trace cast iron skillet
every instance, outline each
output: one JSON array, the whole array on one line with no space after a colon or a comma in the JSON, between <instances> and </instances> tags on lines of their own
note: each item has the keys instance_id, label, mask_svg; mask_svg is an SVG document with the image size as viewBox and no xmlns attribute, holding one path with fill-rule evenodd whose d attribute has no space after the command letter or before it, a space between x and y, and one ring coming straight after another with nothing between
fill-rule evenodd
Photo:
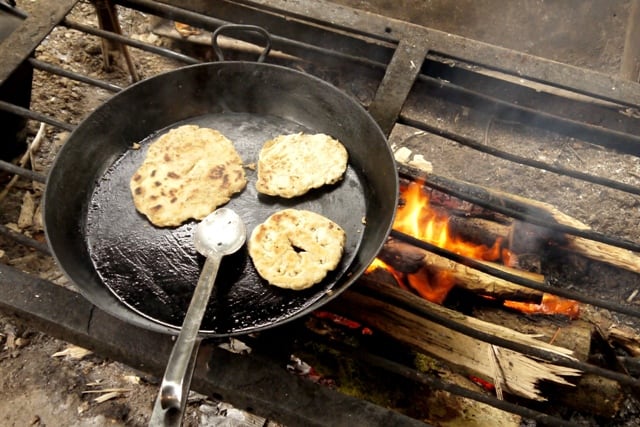
<instances>
[{"instance_id":1,"label":"cast iron skillet","mask_svg":"<svg viewBox=\"0 0 640 427\"><path fill-rule=\"evenodd\" d=\"M255 163L263 142L279 134L294 132L322 132L339 139L349 151L349 166L344 179L338 184L313 191L303 197L288 200L260 195L254 190L256 172L247 168L248 187L226 205L239 213L247 225L248 233L274 211L289 207L308 209L323 214L340 224L348 235L342 263L325 280L306 291L288 291L269 286L256 274L245 247L236 254L224 258L201 330L203 336L225 336L252 332L291 320L319 307L340 293L357 279L375 257L390 231L397 201L398 183L394 160L384 135L369 114L355 101L328 83L307 74L275 65L247 62L219 62L186 67L142 81L116 95L86 118L71 135L60 151L49 174L45 195L45 228L50 247L58 264L88 300L115 317L145 328L175 334L181 324L204 259L195 252L192 241L193 221L176 228L156 228L135 210L129 190L128 181L142 161L147 147L159 135L171 128L188 123L216 128L232 140L246 164ZM134 143L141 143L141 149L133 149Z\"/></svg>"}]
</instances>

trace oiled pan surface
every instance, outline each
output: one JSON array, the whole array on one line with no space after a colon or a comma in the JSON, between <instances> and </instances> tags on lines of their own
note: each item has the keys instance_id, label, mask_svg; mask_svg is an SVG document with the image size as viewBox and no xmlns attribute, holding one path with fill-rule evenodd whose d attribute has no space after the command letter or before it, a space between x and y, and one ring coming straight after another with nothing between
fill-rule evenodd
<instances>
[{"instance_id":1,"label":"oiled pan surface","mask_svg":"<svg viewBox=\"0 0 640 427\"><path fill-rule=\"evenodd\" d=\"M195 220L174 228L157 228L135 210L129 188L129 180L143 161L148 147L157 137L169 129L165 129L141 142L141 149L129 149L110 167L96 185L87 214L86 235L89 252L95 268L105 285L122 301L141 315L170 326L180 326L205 259L194 250L192 238ZM312 191L301 197L286 199L261 195L255 189L256 171L246 167L247 187L226 205L236 211L246 223L248 232L274 212L290 207L309 210L322 214L339 224L346 231L347 239L344 255L339 266L320 283L305 291L285 290L269 285L257 275L245 246L236 254L225 257L201 328L203 332L218 334L240 333L267 326L298 313L309 307L330 290L351 263L361 242L366 214L366 190L351 165L341 182ZM219 130L233 142L245 164L257 164L258 154L264 142L280 134L315 131L296 123L274 116L244 113L220 113L201 116L173 125L194 124Z\"/></svg>"}]
</instances>

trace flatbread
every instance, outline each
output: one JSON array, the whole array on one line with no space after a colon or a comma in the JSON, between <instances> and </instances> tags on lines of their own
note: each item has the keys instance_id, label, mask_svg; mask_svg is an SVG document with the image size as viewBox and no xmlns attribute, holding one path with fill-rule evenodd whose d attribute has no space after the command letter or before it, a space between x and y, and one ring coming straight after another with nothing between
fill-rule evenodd
<instances>
[{"instance_id":1,"label":"flatbread","mask_svg":"<svg viewBox=\"0 0 640 427\"><path fill-rule=\"evenodd\" d=\"M145 160L130 180L130 187L136 209L143 214L155 225L159 227L177 226L190 219L200 220L220 206L228 202L232 195L245 189L246 181L242 160L230 140L216 130L192 125L185 125L174 129L163 135L150 145Z\"/></svg>"},{"instance_id":2,"label":"flatbread","mask_svg":"<svg viewBox=\"0 0 640 427\"><path fill-rule=\"evenodd\" d=\"M258 165L258 178L255 186L258 192L269 195L290 198L302 195L312 189L337 182L342 178L347 167L348 155L346 148L336 139L324 134L310 134L299 133L287 135L280 135L264 144L259 154Z\"/></svg>"},{"instance_id":3,"label":"flatbread","mask_svg":"<svg viewBox=\"0 0 640 427\"><path fill-rule=\"evenodd\" d=\"M302 290L322 281L328 273L337 267L342 257L347 235L338 224L317 213L305 210L285 209L270 216L266 221L254 228L248 242L249 254L259 275L272 285L293 290Z\"/></svg>"}]
</instances>

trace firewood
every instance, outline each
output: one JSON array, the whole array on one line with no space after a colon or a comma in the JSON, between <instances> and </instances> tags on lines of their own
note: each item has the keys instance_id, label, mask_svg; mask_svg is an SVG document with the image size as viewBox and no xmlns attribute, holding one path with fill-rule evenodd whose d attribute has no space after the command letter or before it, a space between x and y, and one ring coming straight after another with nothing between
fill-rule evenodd
<instances>
[{"instance_id":1,"label":"firewood","mask_svg":"<svg viewBox=\"0 0 640 427\"><path fill-rule=\"evenodd\" d=\"M640 255L629 250L576 236L567 236L567 242L564 247L568 250L594 260L606 263L613 266L637 273L640 273Z\"/></svg>"},{"instance_id":2,"label":"firewood","mask_svg":"<svg viewBox=\"0 0 640 427\"><path fill-rule=\"evenodd\" d=\"M585 361L589 359L592 342L592 337L595 327L591 322L580 320L573 320L569 322L559 322L554 319L548 319L537 316L534 320L530 316L498 309L477 306L473 311L473 316L479 319L510 328L522 333L535 334L538 339L571 350L576 358L581 361ZM621 387L616 381L590 374L585 374L578 381L575 386L568 390L564 386L556 387L551 386L546 389L550 401L556 402L573 409L599 416L610 417L616 414L620 409L625 396ZM613 339L610 329L609 339Z\"/></svg>"},{"instance_id":3,"label":"firewood","mask_svg":"<svg viewBox=\"0 0 640 427\"><path fill-rule=\"evenodd\" d=\"M554 394L557 398L558 402L570 408L587 413L608 418L612 417L618 413L623 405L625 394L620 384L613 380L595 375L591 374L584 374L578 381L575 387L568 392L559 392Z\"/></svg>"},{"instance_id":4,"label":"firewood","mask_svg":"<svg viewBox=\"0 0 640 427\"><path fill-rule=\"evenodd\" d=\"M451 215L448 222L450 232L454 235L465 240L490 247L499 239L505 239L511 232L511 225L497 222L492 220L465 216Z\"/></svg>"},{"instance_id":5,"label":"firewood","mask_svg":"<svg viewBox=\"0 0 640 427\"><path fill-rule=\"evenodd\" d=\"M611 342L617 344L617 346L624 348L632 357L640 357L640 334L636 333L633 329L620 325L611 325L607 331L607 339Z\"/></svg>"},{"instance_id":6,"label":"firewood","mask_svg":"<svg viewBox=\"0 0 640 427\"><path fill-rule=\"evenodd\" d=\"M633 272L640 273L640 254L608 244L572 235L565 235L566 242L560 242L560 246L568 250L594 260L605 263ZM495 190L487 189L486 191L491 193L495 196L528 206L532 210L543 212L559 224L569 226L581 230L589 230L590 227L577 219L570 216L562 212L554 206L547 203L525 198L521 196L500 192Z\"/></svg>"},{"instance_id":7,"label":"firewood","mask_svg":"<svg viewBox=\"0 0 640 427\"><path fill-rule=\"evenodd\" d=\"M506 299L516 301L540 301L543 295L540 291L522 286L490 275L406 243L390 238L383 247L378 257L393 268L403 273L412 274L423 268L434 270L451 272L456 286L466 289L472 292L500 299ZM487 263L494 267L509 273L542 283L543 275L518 270L492 263Z\"/></svg>"},{"instance_id":8,"label":"firewood","mask_svg":"<svg viewBox=\"0 0 640 427\"><path fill-rule=\"evenodd\" d=\"M418 350L445 361L466 373L488 381L515 395L541 401L547 400L540 392L538 385L543 379L557 384L572 385L566 378L580 375L579 371L538 360L523 354L487 343L460 333L375 297L366 295L369 288L387 295L392 295L394 300L402 300L413 306L418 306L447 318L456 323L463 324L492 335L552 352L561 357L576 359L571 350L539 341L529 335L476 319L437 305L397 288L369 282L365 276L358 282L358 286L352 288L331 303L330 308L394 338ZM363 294L356 290L361 289Z\"/></svg>"},{"instance_id":9,"label":"firewood","mask_svg":"<svg viewBox=\"0 0 640 427\"><path fill-rule=\"evenodd\" d=\"M420 180L424 181L426 186L439 186L477 197L492 204L503 206L519 211L524 211L531 215L581 230L589 230L590 227L577 219L565 214L556 207L548 203L535 200L458 180L438 176L421 171L403 163L399 169L406 175L413 176ZM633 272L640 273L640 254L632 251L615 246L572 235L563 235L562 237L554 236L560 246L568 250L594 260L606 263ZM479 212L489 212L489 210L464 202L470 206L466 208L468 212L474 212L473 216L479 215ZM449 196L448 200L460 200ZM512 232L520 232L518 226Z\"/></svg>"},{"instance_id":10,"label":"firewood","mask_svg":"<svg viewBox=\"0 0 640 427\"><path fill-rule=\"evenodd\" d=\"M594 327L591 323L582 320L560 321L554 318L547 318L540 316L533 317L527 314L509 311L499 308L476 305L471 314L478 319L508 328L526 334L535 335L539 340L571 350L576 358L581 361L585 361L589 358L591 343L591 337L593 333Z\"/></svg>"}]
</instances>

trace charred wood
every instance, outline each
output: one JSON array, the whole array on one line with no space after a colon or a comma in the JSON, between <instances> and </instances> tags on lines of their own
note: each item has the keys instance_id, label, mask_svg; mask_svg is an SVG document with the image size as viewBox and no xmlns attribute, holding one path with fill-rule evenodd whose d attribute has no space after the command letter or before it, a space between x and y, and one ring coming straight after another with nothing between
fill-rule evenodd
<instances>
[{"instance_id":1,"label":"charred wood","mask_svg":"<svg viewBox=\"0 0 640 427\"><path fill-rule=\"evenodd\" d=\"M390 238L385 244L378 256L383 261L401 273L409 274L415 274L424 269L431 271L446 271L452 274L455 286L463 288L472 292L500 299L506 299L516 301L540 301L542 295L540 291L528 288L493 276L474 269L406 243ZM491 266L529 279L543 282L543 276L533 273L518 270L491 263Z\"/></svg>"}]
</instances>

